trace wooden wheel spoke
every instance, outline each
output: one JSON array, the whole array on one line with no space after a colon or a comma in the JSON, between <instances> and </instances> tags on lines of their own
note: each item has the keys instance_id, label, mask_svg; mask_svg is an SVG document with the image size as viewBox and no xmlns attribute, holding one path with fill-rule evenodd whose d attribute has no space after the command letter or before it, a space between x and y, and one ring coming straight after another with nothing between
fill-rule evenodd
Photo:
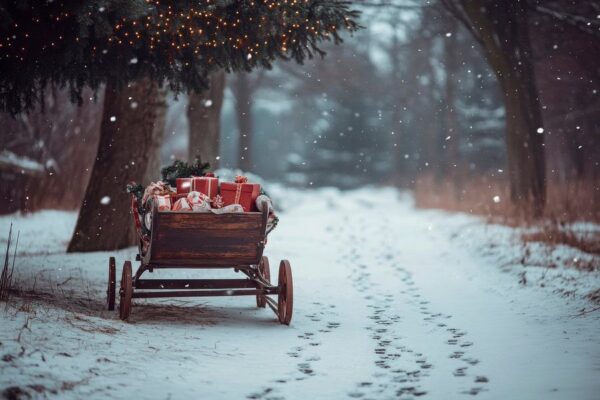
<instances>
[{"instance_id":1,"label":"wooden wheel spoke","mask_svg":"<svg viewBox=\"0 0 600 400\"><path fill-rule=\"evenodd\" d=\"M120 301L119 305L120 317L123 320L127 320L130 314L131 310L131 301L133 293L132 280L132 267L130 261L125 261L123 268L120 291Z\"/></svg>"},{"instance_id":2,"label":"wooden wheel spoke","mask_svg":"<svg viewBox=\"0 0 600 400\"><path fill-rule=\"evenodd\" d=\"M278 315L280 323L289 325L291 321L293 312L293 284L291 268L289 261L286 260L282 260L279 267L278 296Z\"/></svg>"}]
</instances>

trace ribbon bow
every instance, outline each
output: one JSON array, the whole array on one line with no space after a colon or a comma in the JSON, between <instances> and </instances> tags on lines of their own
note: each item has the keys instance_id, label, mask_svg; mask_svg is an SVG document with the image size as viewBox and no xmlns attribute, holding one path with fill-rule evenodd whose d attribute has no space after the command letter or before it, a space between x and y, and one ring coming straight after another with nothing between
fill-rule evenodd
<instances>
[{"instance_id":1,"label":"ribbon bow","mask_svg":"<svg viewBox=\"0 0 600 400\"><path fill-rule=\"evenodd\" d=\"M247 183L247 177L239 175L235 177L236 189L236 191L234 200L234 204L239 204L241 195L242 185L242 184Z\"/></svg>"}]
</instances>

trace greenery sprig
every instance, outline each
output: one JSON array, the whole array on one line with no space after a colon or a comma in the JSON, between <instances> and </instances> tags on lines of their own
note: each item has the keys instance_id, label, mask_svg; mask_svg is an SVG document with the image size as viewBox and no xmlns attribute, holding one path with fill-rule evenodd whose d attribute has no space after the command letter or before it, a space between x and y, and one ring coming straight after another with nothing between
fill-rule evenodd
<instances>
[{"instance_id":1,"label":"greenery sprig","mask_svg":"<svg viewBox=\"0 0 600 400\"><path fill-rule=\"evenodd\" d=\"M175 188L177 178L188 178L192 176L203 176L210 168L210 163L201 163L200 157L196 157L194 161L191 165L181 160L175 160L172 165L162 168L161 171L162 180Z\"/></svg>"},{"instance_id":2,"label":"greenery sprig","mask_svg":"<svg viewBox=\"0 0 600 400\"><path fill-rule=\"evenodd\" d=\"M132 194L136 197L138 206L138 210L141 214L143 210L142 198L143 199L144 190L145 190L144 186L135 182L131 182L126 185L126 192Z\"/></svg>"}]
</instances>

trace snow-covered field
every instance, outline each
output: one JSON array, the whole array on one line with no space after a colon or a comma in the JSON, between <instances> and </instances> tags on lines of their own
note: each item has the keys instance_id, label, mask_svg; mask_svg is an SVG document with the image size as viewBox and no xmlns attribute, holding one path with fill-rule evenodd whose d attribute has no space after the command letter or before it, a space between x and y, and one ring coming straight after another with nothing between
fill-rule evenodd
<instances>
[{"instance_id":1,"label":"snow-covered field","mask_svg":"<svg viewBox=\"0 0 600 400\"><path fill-rule=\"evenodd\" d=\"M21 233L16 267L24 296L15 298L0 311L0 389L4 395L65 398L222 399L384 399L399 398L572 399L600 399L600 314L584 296L600 287L600 274L563 267L571 258L592 257L570 249L549 250L533 246L534 255L561 259L556 269L523 265L522 249L511 229L487 225L476 218L415 209L409 196L390 189L364 189L343 193L333 189L302 192L275 187L272 191L275 198L285 196L285 211L266 248L273 273L282 257L291 260L294 276L294 316L291 327L280 325L271 311L257 308L253 297L136 301L129 324L119 320L116 312L105 311L104 304L108 256L116 255L118 277L124 260L135 258L135 248L108 253L64 254L76 217L74 213L47 211L28 216L0 217L0 240L6 241L10 220ZM185 276L207 277L207 271L185 272ZM218 274L234 277L232 270ZM169 275L161 270L154 275Z\"/></svg>"}]
</instances>

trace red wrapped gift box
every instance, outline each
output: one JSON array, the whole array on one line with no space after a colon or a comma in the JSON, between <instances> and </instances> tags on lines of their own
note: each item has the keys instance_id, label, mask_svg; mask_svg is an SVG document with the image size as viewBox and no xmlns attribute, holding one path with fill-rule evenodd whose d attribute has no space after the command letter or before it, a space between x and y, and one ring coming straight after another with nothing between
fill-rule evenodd
<instances>
[{"instance_id":1,"label":"red wrapped gift box","mask_svg":"<svg viewBox=\"0 0 600 400\"><path fill-rule=\"evenodd\" d=\"M176 181L176 189L178 194L184 193L188 193L191 191L192 183L192 178L177 178Z\"/></svg>"},{"instance_id":2,"label":"red wrapped gift box","mask_svg":"<svg viewBox=\"0 0 600 400\"><path fill-rule=\"evenodd\" d=\"M245 212L254 211L255 209L255 201L260 193L260 184L247 183L247 177L237 176L234 183L228 182L221 182L221 194L224 204L225 205L236 204L240 204L243 208Z\"/></svg>"},{"instance_id":3,"label":"red wrapped gift box","mask_svg":"<svg viewBox=\"0 0 600 400\"><path fill-rule=\"evenodd\" d=\"M215 177L212 173L208 173L204 176L200 177L191 177L191 185L192 191L196 191L204 194L212 200L218 193L218 187L219 179Z\"/></svg>"}]
</instances>

